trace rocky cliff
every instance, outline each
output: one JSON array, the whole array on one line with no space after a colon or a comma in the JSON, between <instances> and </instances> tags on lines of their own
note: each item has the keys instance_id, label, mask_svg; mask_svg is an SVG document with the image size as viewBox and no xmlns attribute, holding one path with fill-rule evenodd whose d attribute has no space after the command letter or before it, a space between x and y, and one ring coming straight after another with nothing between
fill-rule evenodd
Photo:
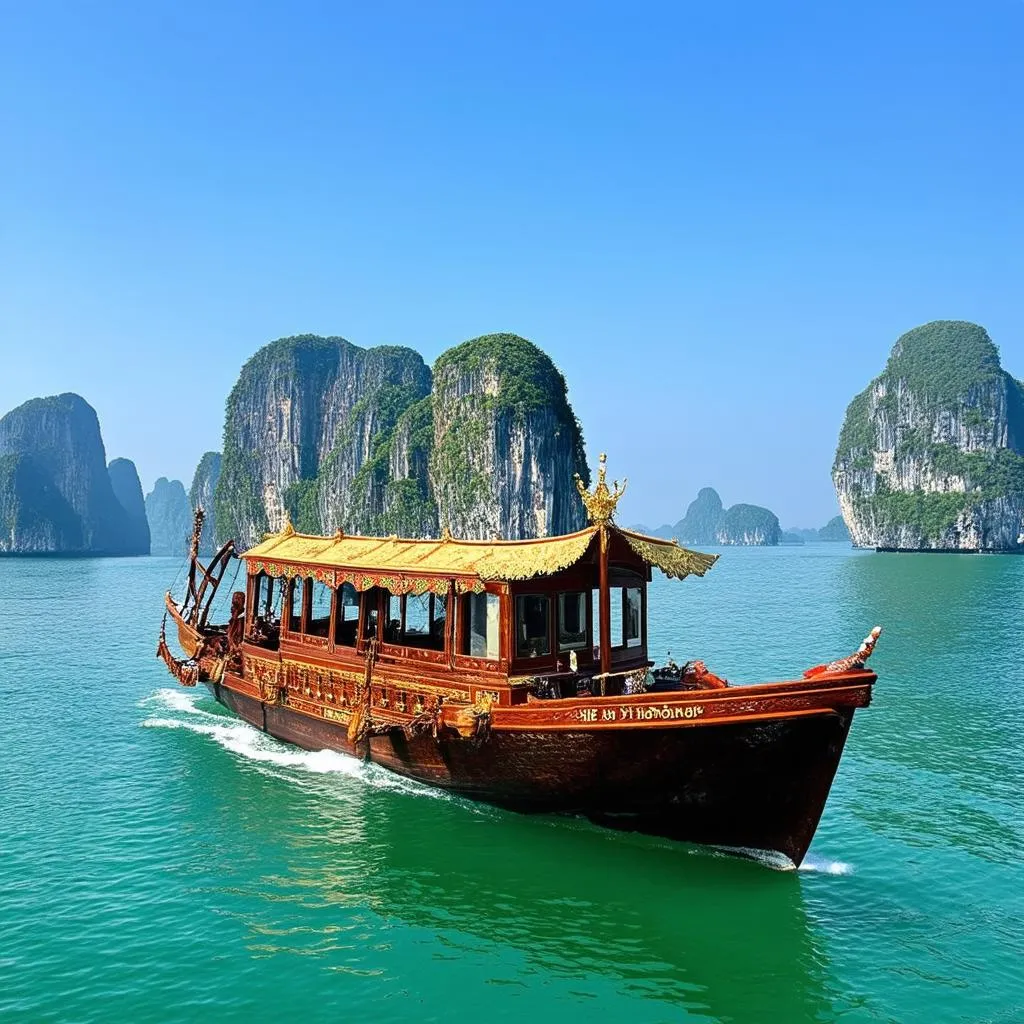
<instances>
[{"instance_id":1,"label":"rocky cliff","mask_svg":"<svg viewBox=\"0 0 1024 1024\"><path fill-rule=\"evenodd\" d=\"M279 529L287 509L296 528L308 532L382 532L391 440L401 414L430 392L430 372L419 355L410 349L390 346L364 350L339 337L303 336L278 340L264 347L246 363L227 403L222 464L214 502L218 539L235 538L244 547L256 542L267 529Z\"/></svg>"},{"instance_id":2,"label":"rocky cliff","mask_svg":"<svg viewBox=\"0 0 1024 1024\"><path fill-rule=\"evenodd\" d=\"M0 456L0 554L35 554L84 552L81 518L58 490L51 480L29 456L10 454Z\"/></svg>"},{"instance_id":3,"label":"rocky cliff","mask_svg":"<svg viewBox=\"0 0 1024 1024\"><path fill-rule=\"evenodd\" d=\"M59 553L122 555L145 553L139 532L113 491L96 412L79 395L67 394L30 400L0 418L0 457L3 461L0 485L0 551L11 553Z\"/></svg>"},{"instance_id":4,"label":"rocky cliff","mask_svg":"<svg viewBox=\"0 0 1024 1024\"><path fill-rule=\"evenodd\" d=\"M393 347L361 349L343 339L308 336L283 339L262 348L245 366L227 404L222 469L214 500L217 538L235 537L243 546L257 541L267 529L279 529L286 509L295 528L303 532L436 536L444 526L465 537L530 537L582 527L585 516L572 483L575 471L588 479L579 426L567 401L565 380L545 354L515 335L489 335L453 348L438 358L434 375L412 349Z\"/></svg>"},{"instance_id":5,"label":"rocky cliff","mask_svg":"<svg viewBox=\"0 0 1024 1024\"><path fill-rule=\"evenodd\" d=\"M153 490L145 497L145 507L151 535L151 553L155 555L180 557L187 554L192 533L193 523L191 506L183 485L180 481L161 477L155 482Z\"/></svg>"},{"instance_id":6,"label":"rocky cliff","mask_svg":"<svg viewBox=\"0 0 1024 1024\"><path fill-rule=\"evenodd\" d=\"M585 526L585 511L572 484L574 472L589 482L580 426L568 402L565 380L549 358L533 344L515 335L495 334L476 338L446 352L435 363L433 396L434 446L430 461L430 480L438 507L440 525L459 537L519 539L572 532Z\"/></svg>"},{"instance_id":7,"label":"rocky cliff","mask_svg":"<svg viewBox=\"0 0 1024 1024\"><path fill-rule=\"evenodd\" d=\"M222 458L220 452L206 452L202 457L194 474L189 493L190 504L193 509L202 507L206 513L200 541L200 554L211 555L216 551L216 533L214 499L216 488L220 475Z\"/></svg>"},{"instance_id":8,"label":"rocky cliff","mask_svg":"<svg viewBox=\"0 0 1024 1024\"><path fill-rule=\"evenodd\" d=\"M111 461L107 468L114 495L128 516L130 531L125 540L135 553L148 555L150 551L150 536L142 488L135 465L130 459L118 458Z\"/></svg>"},{"instance_id":9,"label":"rocky cliff","mask_svg":"<svg viewBox=\"0 0 1024 1024\"><path fill-rule=\"evenodd\" d=\"M998 350L982 327L964 321L936 321L911 330L896 341L882 374L850 402L839 440L832 474L842 513L855 545L910 550L1019 550L1024 529L1024 386L1001 368Z\"/></svg>"}]
</instances>

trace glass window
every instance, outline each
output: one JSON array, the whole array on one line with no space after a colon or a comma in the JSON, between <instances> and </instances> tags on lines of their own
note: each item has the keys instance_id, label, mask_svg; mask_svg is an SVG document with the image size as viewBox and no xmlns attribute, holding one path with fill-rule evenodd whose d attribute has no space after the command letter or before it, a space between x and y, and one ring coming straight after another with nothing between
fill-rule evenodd
<instances>
[{"instance_id":1,"label":"glass window","mask_svg":"<svg viewBox=\"0 0 1024 1024\"><path fill-rule=\"evenodd\" d=\"M378 603L380 592L376 587L363 592L362 598L364 605L364 624L363 635L364 639L377 638L378 608Z\"/></svg>"},{"instance_id":2,"label":"glass window","mask_svg":"<svg viewBox=\"0 0 1024 1024\"><path fill-rule=\"evenodd\" d=\"M433 604L433 594L411 595L405 597L405 614L404 623L405 637L415 639L427 639L431 633L431 604Z\"/></svg>"},{"instance_id":3,"label":"glass window","mask_svg":"<svg viewBox=\"0 0 1024 1024\"><path fill-rule=\"evenodd\" d=\"M401 595L388 594L387 615L384 628L384 642L399 644L402 632L403 609L402 611L403 600Z\"/></svg>"},{"instance_id":4,"label":"glass window","mask_svg":"<svg viewBox=\"0 0 1024 1024\"><path fill-rule=\"evenodd\" d=\"M359 596L352 583L345 583L337 589L336 610L335 643L344 646L355 646L359 608Z\"/></svg>"},{"instance_id":5,"label":"glass window","mask_svg":"<svg viewBox=\"0 0 1024 1024\"><path fill-rule=\"evenodd\" d=\"M558 594L558 642L560 651L583 648L587 643L586 592L571 592Z\"/></svg>"},{"instance_id":6,"label":"glass window","mask_svg":"<svg viewBox=\"0 0 1024 1024\"><path fill-rule=\"evenodd\" d=\"M612 648L623 646L623 608L622 587L612 587L609 594L610 602L610 644Z\"/></svg>"},{"instance_id":7,"label":"glass window","mask_svg":"<svg viewBox=\"0 0 1024 1024\"><path fill-rule=\"evenodd\" d=\"M330 588L318 580L312 580L312 602L311 615L308 632L312 635L327 638L329 631L332 592Z\"/></svg>"},{"instance_id":8,"label":"glass window","mask_svg":"<svg viewBox=\"0 0 1024 1024\"><path fill-rule=\"evenodd\" d=\"M465 596L463 605L466 622L463 653L475 657L495 660L499 658L499 615L500 599L498 595L490 593L470 593Z\"/></svg>"},{"instance_id":9,"label":"glass window","mask_svg":"<svg viewBox=\"0 0 1024 1024\"><path fill-rule=\"evenodd\" d=\"M293 577L288 583L290 618L288 627L291 632L301 632L302 616L303 579L299 577Z\"/></svg>"},{"instance_id":10,"label":"glass window","mask_svg":"<svg viewBox=\"0 0 1024 1024\"><path fill-rule=\"evenodd\" d=\"M624 588L624 637L626 645L630 647L639 646L642 642L642 597L640 588Z\"/></svg>"},{"instance_id":11,"label":"glass window","mask_svg":"<svg viewBox=\"0 0 1024 1024\"><path fill-rule=\"evenodd\" d=\"M533 658L548 655L550 651L549 620L549 598L545 595L522 595L516 598L516 632L517 640L516 649L517 657Z\"/></svg>"},{"instance_id":12,"label":"glass window","mask_svg":"<svg viewBox=\"0 0 1024 1024\"><path fill-rule=\"evenodd\" d=\"M385 628L385 641L392 644L434 650L445 650L446 597L431 592L420 595L388 595L388 616Z\"/></svg>"}]
</instances>

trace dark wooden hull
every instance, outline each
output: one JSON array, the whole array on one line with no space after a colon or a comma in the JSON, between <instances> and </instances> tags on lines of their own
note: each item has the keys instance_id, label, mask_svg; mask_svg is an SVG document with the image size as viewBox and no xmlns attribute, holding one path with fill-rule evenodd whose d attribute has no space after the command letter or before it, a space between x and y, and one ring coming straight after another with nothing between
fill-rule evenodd
<instances>
[{"instance_id":1,"label":"dark wooden hull","mask_svg":"<svg viewBox=\"0 0 1024 1024\"><path fill-rule=\"evenodd\" d=\"M208 684L217 699L248 722L275 737L307 749L331 749L362 757L400 774L463 796L523 812L580 814L607 826L720 847L782 854L798 866L805 855L823 811L856 707L866 705L874 677L866 673L854 700L849 682L831 708L805 694L786 693L782 683L777 695L752 697L774 687L751 687L742 712L682 725L600 728L548 724L531 730L522 721L507 728L494 727L483 742L471 742L449 728L408 738L398 727L356 745L349 741L345 724L302 713L279 701L265 702L230 685L230 675L223 684ZM800 702L803 710L772 712L776 702L782 708L787 699ZM729 708L745 688L728 690ZM704 696L709 713L715 713L711 695Z\"/></svg>"}]
</instances>

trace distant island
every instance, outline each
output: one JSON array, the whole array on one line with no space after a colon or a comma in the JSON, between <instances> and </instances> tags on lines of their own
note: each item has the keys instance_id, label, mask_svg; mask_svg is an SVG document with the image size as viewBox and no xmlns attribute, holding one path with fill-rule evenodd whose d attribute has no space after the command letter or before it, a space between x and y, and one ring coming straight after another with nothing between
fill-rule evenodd
<instances>
[{"instance_id":1,"label":"distant island","mask_svg":"<svg viewBox=\"0 0 1024 1024\"><path fill-rule=\"evenodd\" d=\"M0 418L0 554L49 554L148 555L151 540L142 506L142 490L134 464L129 459L115 459L108 466L96 411L77 394L69 393L29 400Z\"/></svg>"},{"instance_id":2,"label":"distant island","mask_svg":"<svg viewBox=\"0 0 1024 1024\"><path fill-rule=\"evenodd\" d=\"M833 479L843 516L856 546L894 550L1024 551L1024 385L1002 369L997 348L983 327L964 321L936 321L910 330L895 342L883 372L850 402L840 435L833 468Z\"/></svg>"},{"instance_id":3,"label":"distant island","mask_svg":"<svg viewBox=\"0 0 1024 1024\"><path fill-rule=\"evenodd\" d=\"M635 527L638 531L667 538L673 538L684 544L701 545L777 545L782 534L777 517L766 508L748 504L738 504L725 509L718 493L709 486L701 489L688 507L685 516L673 525L666 524L652 530L640 524Z\"/></svg>"},{"instance_id":4,"label":"distant island","mask_svg":"<svg viewBox=\"0 0 1024 1024\"><path fill-rule=\"evenodd\" d=\"M798 544L822 542L840 542L851 543L851 537L841 515L837 515L827 523L819 529L794 527L783 531L779 543L784 544Z\"/></svg>"}]
</instances>

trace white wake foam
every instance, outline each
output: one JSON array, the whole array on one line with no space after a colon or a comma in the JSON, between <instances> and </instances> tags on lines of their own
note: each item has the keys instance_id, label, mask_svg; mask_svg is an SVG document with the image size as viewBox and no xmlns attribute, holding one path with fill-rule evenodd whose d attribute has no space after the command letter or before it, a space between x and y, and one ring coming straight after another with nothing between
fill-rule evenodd
<instances>
[{"instance_id":1,"label":"white wake foam","mask_svg":"<svg viewBox=\"0 0 1024 1024\"><path fill-rule=\"evenodd\" d=\"M805 858L799 869L803 872L819 873L837 876L853 875L854 869L853 865L846 862L810 855Z\"/></svg>"},{"instance_id":2,"label":"white wake foam","mask_svg":"<svg viewBox=\"0 0 1024 1024\"><path fill-rule=\"evenodd\" d=\"M162 688L141 701L139 706L144 707L156 704L172 710L190 713L206 714L207 713L197 706L197 702L203 694L198 691L180 689Z\"/></svg>"},{"instance_id":3,"label":"white wake foam","mask_svg":"<svg viewBox=\"0 0 1024 1024\"><path fill-rule=\"evenodd\" d=\"M309 775L343 777L360 781L372 788L440 799L452 799L445 792L411 780L343 753L330 750L307 751L279 741L243 721L203 709L196 704L201 695L163 688L141 703L142 707L156 706L168 711L182 713L183 718L156 714L146 718L141 724L147 728L182 729L209 738L226 750L252 764L273 769L282 769L293 778Z\"/></svg>"},{"instance_id":4,"label":"white wake foam","mask_svg":"<svg viewBox=\"0 0 1024 1024\"><path fill-rule=\"evenodd\" d=\"M802 872L817 873L838 876L851 875L854 870L853 865L840 861L808 854L797 870L789 858L780 852L740 847L718 846L717 850L724 854L743 856L773 870L782 871L798 870Z\"/></svg>"}]
</instances>

